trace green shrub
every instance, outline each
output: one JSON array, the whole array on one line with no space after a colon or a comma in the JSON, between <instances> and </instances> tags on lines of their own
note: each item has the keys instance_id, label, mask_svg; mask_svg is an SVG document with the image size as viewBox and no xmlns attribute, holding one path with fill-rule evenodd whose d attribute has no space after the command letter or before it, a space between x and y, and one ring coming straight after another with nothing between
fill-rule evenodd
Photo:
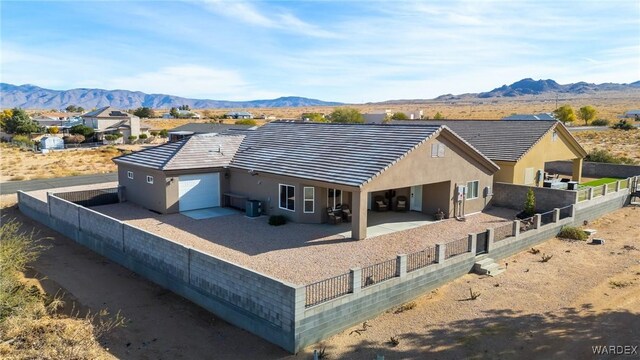
<instances>
[{"instance_id":1,"label":"green shrub","mask_svg":"<svg viewBox=\"0 0 640 360\"><path fill-rule=\"evenodd\" d=\"M621 156L616 156L612 154L606 150L602 149L597 149L590 151L586 157L585 157L584 161L589 162L609 163L616 164L625 164L632 165L637 162L633 159Z\"/></svg>"},{"instance_id":2,"label":"green shrub","mask_svg":"<svg viewBox=\"0 0 640 360\"><path fill-rule=\"evenodd\" d=\"M524 212L526 216L533 216L535 213L535 195L532 189L530 187L527 193L523 212Z\"/></svg>"},{"instance_id":3,"label":"green shrub","mask_svg":"<svg viewBox=\"0 0 640 360\"><path fill-rule=\"evenodd\" d=\"M268 221L269 225L276 226L278 226L286 224L287 220L287 218L283 215L274 215L270 216Z\"/></svg>"},{"instance_id":4,"label":"green shrub","mask_svg":"<svg viewBox=\"0 0 640 360\"><path fill-rule=\"evenodd\" d=\"M581 240L583 241L588 239L588 234L584 231L576 227L568 226L564 226L559 233L557 237L566 239Z\"/></svg>"},{"instance_id":5,"label":"green shrub","mask_svg":"<svg viewBox=\"0 0 640 360\"><path fill-rule=\"evenodd\" d=\"M251 119L242 119L235 121L236 126L237 125L247 125L256 126L257 124L257 122L255 120Z\"/></svg>"},{"instance_id":6,"label":"green shrub","mask_svg":"<svg viewBox=\"0 0 640 360\"><path fill-rule=\"evenodd\" d=\"M104 139L108 141L114 141L118 139L118 136L116 135L109 134L104 136Z\"/></svg>"},{"instance_id":7,"label":"green shrub","mask_svg":"<svg viewBox=\"0 0 640 360\"><path fill-rule=\"evenodd\" d=\"M150 131L150 135L156 137L154 136L158 136L159 132L157 131Z\"/></svg>"},{"instance_id":8,"label":"green shrub","mask_svg":"<svg viewBox=\"0 0 640 360\"><path fill-rule=\"evenodd\" d=\"M34 144L32 140L26 135L16 135L12 138L12 142L18 146L23 147L30 147Z\"/></svg>"},{"instance_id":9,"label":"green shrub","mask_svg":"<svg viewBox=\"0 0 640 360\"><path fill-rule=\"evenodd\" d=\"M592 127L593 126L607 126L610 124L609 120L605 119L597 119L591 122Z\"/></svg>"},{"instance_id":10,"label":"green shrub","mask_svg":"<svg viewBox=\"0 0 640 360\"><path fill-rule=\"evenodd\" d=\"M158 133L161 138L167 138L168 136L168 131L167 129L163 129Z\"/></svg>"},{"instance_id":11,"label":"green shrub","mask_svg":"<svg viewBox=\"0 0 640 360\"><path fill-rule=\"evenodd\" d=\"M635 129L635 126L634 126L625 119L621 120L612 126L613 129L625 130L626 131L630 130Z\"/></svg>"},{"instance_id":12,"label":"green shrub","mask_svg":"<svg viewBox=\"0 0 640 360\"><path fill-rule=\"evenodd\" d=\"M139 139L143 140L148 138L148 135L143 133L144 134L140 134L139 137Z\"/></svg>"},{"instance_id":13,"label":"green shrub","mask_svg":"<svg viewBox=\"0 0 640 360\"><path fill-rule=\"evenodd\" d=\"M128 140L132 142L136 140L137 138L138 137L134 135L130 135L129 137L128 135Z\"/></svg>"}]
</instances>

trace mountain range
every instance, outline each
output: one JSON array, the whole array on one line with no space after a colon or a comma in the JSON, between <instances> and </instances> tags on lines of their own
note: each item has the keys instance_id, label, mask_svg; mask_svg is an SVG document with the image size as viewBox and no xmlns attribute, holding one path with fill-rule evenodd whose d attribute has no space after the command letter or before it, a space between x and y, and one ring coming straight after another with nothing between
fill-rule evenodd
<instances>
[{"instance_id":1,"label":"mountain range","mask_svg":"<svg viewBox=\"0 0 640 360\"><path fill-rule=\"evenodd\" d=\"M591 94L602 92L619 91L640 90L640 81L627 84L611 83L606 83L598 84L583 82L571 83L562 85L551 79L543 80L534 80L530 78L526 78L508 85L504 85L487 92L471 93L456 95L448 94L437 97L433 100L451 100L471 98L486 98L515 97L529 95L562 94L570 94L574 95Z\"/></svg>"},{"instance_id":2,"label":"mountain range","mask_svg":"<svg viewBox=\"0 0 640 360\"><path fill-rule=\"evenodd\" d=\"M155 109L177 107L185 104L194 109L215 108L256 108L285 107L325 106L334 106L343 104L336 102L329 102L301 97L281 97L276 99L266 100L236 101L197 99L193 99L163 94L147 94L139 91L90 89L83 88L67 90L54 90L42 88L34 85L14 85L0 82L0 91L1 95L0 106L4 108L18 107L28 109L63 109L70 105L80 106L86 109L97 108L105 106L111 106L122 109L132 109L144 106Z\"/></svg>"},{"instance_id":3,"label":"mountain range","mask_svg":"<svg viewBox=\"0 0 640 360\"><path fill-rule=\"evenodd\" d=\"M138 91L91 89L51 90L32 85L14 85L0 82L0 107L5 108L19 107L29 109L63 109L70 105L80 106L86 109L108 106L124 109L131 109L143 106L155 109L177 107L183 105L188 105L193 109L214 108L261 108L284 107L333 106L343 105L343 103L324 101L295 96L266 100L235 101L200 99L194 99L162 94L148 94ZM455 100L475 98L507 98L530 95L563 94L572 94L576 95L609 92L615 92L640 91L640 81L627 84L609 83L597 84L580 82L562 85L551 79L543 80L534 80L530 78L526 78L509 85L504 85L487 92L456 95L448 94L440 96L432 100ZM390 100L381 103L402 103L406 100Z\"/></svg>"}]
</instances>

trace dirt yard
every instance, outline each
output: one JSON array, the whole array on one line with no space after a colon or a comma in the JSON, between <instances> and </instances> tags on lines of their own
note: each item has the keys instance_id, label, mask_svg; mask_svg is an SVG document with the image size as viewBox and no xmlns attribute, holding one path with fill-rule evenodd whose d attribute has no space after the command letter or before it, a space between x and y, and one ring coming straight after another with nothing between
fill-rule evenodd
<instances>
[{"instance_id":1,"label":"dirt yard","mask_svg":"<svg viewBox=\"0 0 640 360\"><path fill-rule=\"evenodd\" d=\"M583 147L589 152L593 150L606 150L617 156L622 156L633 159L640 163L640 130L622 131L624 130L611 130L601 131L590 131L578 132L573 134Z\"/></svg>"},{"instance_id":2,"label":"dirt yard","mask_svg":"<svg viewBox=\"0 0 640 360\"><path fill-rule=\"evenodd\" d=\"M602 246L553 239L536 247L541 254L520 253L501 262L509 269L496 278L467 275L415 300L415 308L398 313L390 311L369 321L367 330L358 335L352 331L362 326L355 326L319 344L314 345L294 356L246 332L228 324L189 302L142 279L136 275L62 236L24 217L11 205L16 199L12 196L2 196L3 215L17 218L24 222L26 230L35 229L43 236L52 236L51 247L33 266L38 271L31 276L43 279L44 288L53 293L62 288L68 299L84 309L109 308L112 312L120 310L128 320L126 327L115 330L102 345L116 358L147 359L201 358L234 359L310 359L313 349L324 349L330 359L372 359L379 353L387 359L416 359L431 358L446 359L593 358L592 345L640 345L640 228L638 207L626 207L589 224L606 243ZM481 294L477 300L469 300L469 289ZM542 254L554 255L548 263L539 262ZM393 348L389 342L393 335L400 343Z\"/></svg>"}]
</instances>

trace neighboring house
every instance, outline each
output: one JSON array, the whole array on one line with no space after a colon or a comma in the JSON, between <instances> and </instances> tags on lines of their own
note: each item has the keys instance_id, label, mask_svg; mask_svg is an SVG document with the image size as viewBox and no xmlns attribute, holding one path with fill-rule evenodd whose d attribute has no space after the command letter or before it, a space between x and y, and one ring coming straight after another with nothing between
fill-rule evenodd
<instances>
[{"instance_id":1,"label":"neighboring house","mask_svg":"<svg viewBox=\"0 0 640 360\"><path fill-rule=\"evenodd\" d=\"M532 185L543 186L540 175L544 173L545 163L554 161L567 160L573 161L573 167L572 180L580 182L581 180L583 158L588 154L560 121L536 120L507 121L485 120L451 120L435 121L429 121L411 122L426 125L446 125L485 155L500 166L500 170L494 176L494 181L524 185ZM392 124L405 124L406 122L397 121Z\"/></svg>"},{"instance_id":2,"label":"neighboring house","mask_svg":"<svg viewBox=\"0 0 640 360\"><path fill-rule=\"evenodd\" d=\"M185 118L187 117L193 119L199 119L202 117L197 113L193 112L190 110L178 110L178 117L181 118Z\"/></svg>"},{"instance_id":3,"label":"neighboring house","mask_svg":"<svg viewBox=\"0 0 640 360\"><path fill-rule=\"evenodd\" d=\"M640 118L640 110L630 110L625 113L624 118L632 118L636 119Z\"/></svg>"},{"instance_id":4,"label":"neighboring house","mask_svg":"<svg viewBox=\"0 0 640 360\"><path fill-rule=\"evenodd\" d=\"M377 201L386 201L393 210L403 198L408 209L432 215L441 210L450 216L481 211L489 202L494 173L500 168L445 126L398 126L273 122L244 135L197 135L179 141L115 158L118 167L120 184L126 187L127 199L157 212L168 213L230 204L234 200L259 200L268 214L285 216L294 222L321 223L328 220L327 209L349 204L353 214L352 237L358 239L366 238L367 210L377 207ZM467 196L456 202L457 188L465 189Z\"/></svg>"},{"instance_id":5,"label":"neighboring house","mask_svg":"<svg viewBox=\"0 0 640 360\"><path fill-rule=\"evenodd\" d=\"M556 119L552 113L541 113L537 114L516 114L505 117L500 120L541 120L552 121L556 120Z\"/></svg>"},{"instance_id":6,"label":"neighboring house","mask_svg":"<svg viewBox=\"0 0 640 360\"><path fill-rule=\"evenodd\" d=\"M41 116L34 117L32 120L36 122L41 126L43 126L47 128L50 127L55 126L59 126L57 127L63 126L66 121L66 120L58 118L48 116L44 116L40 115Z\"/></svg>"},{"instance_id":7,"label":"neighboring house","mask_svg":"<svg viewBox=\"0 0 640 360\"><path fill-rule=\"evenodd\" d=\"M242 112L229 112L225 114L225 117L231 119L251 119L254 117L253 116L250 112L246 112L240 111Z\"/></svg>"},{"instance_id":8,"label":"neighboring house","mask_svg":"<svg viewBox=\"0 0 640 360\"><path fill-rule=\"evenodd\" d=\"M239 131L253 130L257 128L256 126L246 125L224 124L214 123L188 123L169 130L169 141L174 142L193 135L204 134L228 134Z\"/></svg>"},{"instance_id":9,"label":"neighboring house","mask_svg":"<svg viewBox=\"0 0 640 360\"><path fill-rule=\"evenodd\" d=\"M169 113L163 113L161 118L166 119L171 119L174 117Z\"/></svg>"},{"instance_id":10,"label":"neighboring house","mask_svg":"<svg viewBox=\"0 0 640 360\"><path fill-rule=\"evenodd\" d=\"M394 113L389 110L386 110L382 111L362 114L365 123L368 124L382 124L386 119L390 118L393 114Z\"/></svg>"},{"instance_id":11,"label":"neighboring house","mask_svg":"<svg viewBox=\"0 0 640 360\"><path fill-rule=\"evenodd\" d=\"M87 113L81 116L85 125L93 128L96 132L99 140L103 138L104 135L118 132L122 133L124 138L131 136L139 136L143 130L144 131L149 130L140 126L140 118L134 115L107 106Z\"/></svg>"}]
</instances>

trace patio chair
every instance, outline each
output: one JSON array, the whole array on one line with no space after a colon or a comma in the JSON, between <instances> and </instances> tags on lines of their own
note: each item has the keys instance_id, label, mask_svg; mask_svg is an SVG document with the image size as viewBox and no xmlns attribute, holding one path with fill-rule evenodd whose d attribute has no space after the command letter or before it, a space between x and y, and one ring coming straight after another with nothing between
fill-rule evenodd
<instances>
[{"instance_id":1,"label":"patio chair","mask_svg":"<svg viewBox=\"0 0 640 360\"><path fill-rule=\"evenodd\" d=\"M338 224L342 223L342 217L336 214L332 208L330 207L327 208L328 222L330 224Z\"/></svg>"},{"instance_id":2,"label":"patio chair","mask_svg":"<svg viewBox=\"0 0 640 360\"><path fill-rule=\"evenodd\" d=\"M388 206L383 196L376 196L374 199L374 210L378 211L379 212L387 211L388 210Z\"/></svg>"},{"instance_id":3,"label":"patio chair","mask_svg":"<svg viewBox=\"0 0 640 360\"><path fill-rule=\"evenodd\" d=\"M396 205L395 210L397 211L401 211L403 212L407 210L407 198L404 196L398 196L396 201Z\"/></svg>"},{"instance_id":4,"label":"patio chair","mask_svg":"<svg viewBox=\"0 0 640 360\"><path fill-rule=\"evenodd\" d=\"M348 204L344 204L343 206L342 204L342 219L346 222L351 222L352 218L352 214Z\"/></svg>"}]
</instances>

